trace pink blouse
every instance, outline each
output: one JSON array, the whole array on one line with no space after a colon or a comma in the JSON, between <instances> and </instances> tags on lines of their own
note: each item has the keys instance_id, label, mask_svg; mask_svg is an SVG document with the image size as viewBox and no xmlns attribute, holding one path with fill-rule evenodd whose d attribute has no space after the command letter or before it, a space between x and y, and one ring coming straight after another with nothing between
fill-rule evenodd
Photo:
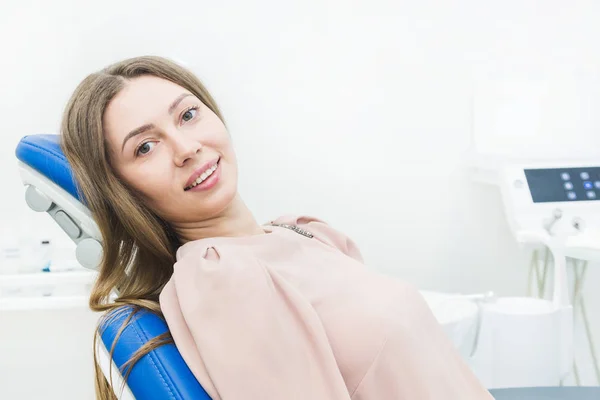
<instances>
[{"instance_id":1,"label":"pink blouse","mask_svg":"<svg viewBox=\"0 0 600 400\"><path fill-rule=\"evenodd\" d=\"M196 378L213 399L310 400L493 399L468 367L435 319L420 293L410 285L365 267L358 249L351 240L322 221L308 217L282 217L272 223L295 225L311 233L303 235L281 226L264 226L265 234L251 236L206 238L187 243L179 248L173 275L160 296L161 307L177 347Z\"/></svg>"}]
</instances>

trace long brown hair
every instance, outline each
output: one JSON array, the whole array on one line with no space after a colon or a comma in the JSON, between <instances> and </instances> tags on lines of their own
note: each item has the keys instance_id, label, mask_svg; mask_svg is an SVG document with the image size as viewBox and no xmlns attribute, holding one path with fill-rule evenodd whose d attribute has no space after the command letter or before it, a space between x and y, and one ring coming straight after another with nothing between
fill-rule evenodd
<instances>
[{"instance_id":1,"label":"long brown hair","mask_svg":"<svg viewBox=\"0 0 600 400\"><path fill-rule=\"evenodd\" d=\"M179 241L172 227L144 204L143 198L120 180L111 165L103 128L103 115L109 103L122 89L130 79L144 75L151 75L171 81L191 92L223 120L221 113L209 92L194 74L174 62L164 58L152 56L145 56L123 60L85 78L78 86L67 104L63 117L61 129L61 147L71 166L81 194L92 213L102 235L103 253L98 276L90 296L89 305L92 310L114 316L116 310L126 306L133 307L133 312L125 321L119 333L123 330L133 314L143 309L149 310L162 317L158 301L159 294L171 276ZM143 356L160 345L173 341L168 333L152 340L135 354L125 368L127 372ZM94 356L96 376L96 396L102 400L115 399L113 391L104 377ZM113 302L108 299L115 288L118 292L118 296ZM96 334L94 340L94 355L96 350Z\"/></svg>"}]
</instances>

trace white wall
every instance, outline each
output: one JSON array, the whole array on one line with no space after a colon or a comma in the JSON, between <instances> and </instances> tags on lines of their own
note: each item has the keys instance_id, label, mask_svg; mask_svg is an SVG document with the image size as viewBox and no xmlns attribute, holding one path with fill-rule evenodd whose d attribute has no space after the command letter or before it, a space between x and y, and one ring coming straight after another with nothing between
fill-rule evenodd
<instances>
[{"instance_id":1,"label":"white wall","mask_svg":"<svg viewBox=\"0 0 600 400\"><path fill-rule=\"evenodd\" d=\"M305 213L322 217L357 240L370 264L428 289L472 292L492 289L503 295L525 293L526 255L517 248L503 217L499 195L494 188L471 184L462 165L474 137L482 150L505 152L538 147L574 151L599 147L600 57L598 50L600 3L589 1L437 1L335 0L210 2L106 1L89 4L79 1L10 1L0 4L1 95L0 110L3 144L0 148L0 169L4 184L0 223L10 229L60 235L54 224L25 208L13 154L16 144L23 134L57 132L63 105L77 83L89 73L121 58L145 54L163 55L183 60L202 78L220 103L235 140L240 160L242 194L261 222L283 213ZM600 298L590 296L591 306L597 306ZM588 279L598 279L599 274L593 270Z\"/></svg>"}]
</instances>

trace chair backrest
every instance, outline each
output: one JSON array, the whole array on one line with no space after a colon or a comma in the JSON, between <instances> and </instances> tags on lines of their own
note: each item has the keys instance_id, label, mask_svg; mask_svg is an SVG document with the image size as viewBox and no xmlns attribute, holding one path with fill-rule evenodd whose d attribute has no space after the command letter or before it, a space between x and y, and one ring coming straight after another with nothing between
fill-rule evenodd
<instances>
[{"instance_id":1,"label":"chair backrest","mask_svg":"<svg viewBox=\"0 0 600 400\"><path fill-rule=\"evenodd\" d=\"M33 210L48 213L77 245L77 258L84 265L92 268L97 267L101 248L101 237L91 215L79 193L69 164L62 152L58 135L40 135L25 136L20 142L16 150L21 177L26 187L26 201ZM121 398L132 396L141 399L189 399L210 400L209 396L193 375L174 344L162 345L141 358L131 369ZM122 369L125 363L143 346L150 340L168 331L168 327L162 318L146 310L135 313L117 340L117 335L125 321L134 310L130 307L124 306L103 316L99 331L100 335L99 347L96 351L105 376L113 381L113 387L118 396L121 392L119 383L123 381ZM107 357L113 349L113 360Z\"/></svg>"},{"instance_id":2,"label":"chair backrest","mask_svg":"<svg viewBox=\"0 0 600 400\"><path fill-rule=\"evenodd\" d=\"M170 343L159 347L140 359L131 370L127 382L128 388L137 399L173 399L182 400L187 399L210 400L208 395L198 382L184 361L174 344ZM131 307L122 307L105 316L100 325L100 337L106 351L103 355L106 362L106 356L114 344L113 357L114 364L111 370L113 375L113 383L115 391L119 391L120 380L114 380L116 374L115 367L124 374L128 371L122 367L134 355L136 351L150 340L168 331L168 327L163 319L148 311L140 311L135 313L122 332L119 341L114 341L124 321L130 316L133 311Z\"/></svg>"}]
</instances>

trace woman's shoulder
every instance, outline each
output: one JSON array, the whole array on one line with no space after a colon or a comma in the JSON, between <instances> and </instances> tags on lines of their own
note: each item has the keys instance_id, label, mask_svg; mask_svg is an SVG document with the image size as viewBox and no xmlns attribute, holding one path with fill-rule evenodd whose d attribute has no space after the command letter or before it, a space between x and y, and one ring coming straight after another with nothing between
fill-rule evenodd
<instances>
[{"instance_id":1,"label":"woman's shoulder","mask_svg":"<svg viewBox=\"0 0 600 400\"><path fill-rule=\"evenodd\" d=\"M336 248L351 257L363 263L363 257L356 243L351 238L322 219L314 216L304 215L299 215L287 214L268 222L269 225L289 225L296 226L312 234L316 239Z\"/></svg>"}]
</instances>

